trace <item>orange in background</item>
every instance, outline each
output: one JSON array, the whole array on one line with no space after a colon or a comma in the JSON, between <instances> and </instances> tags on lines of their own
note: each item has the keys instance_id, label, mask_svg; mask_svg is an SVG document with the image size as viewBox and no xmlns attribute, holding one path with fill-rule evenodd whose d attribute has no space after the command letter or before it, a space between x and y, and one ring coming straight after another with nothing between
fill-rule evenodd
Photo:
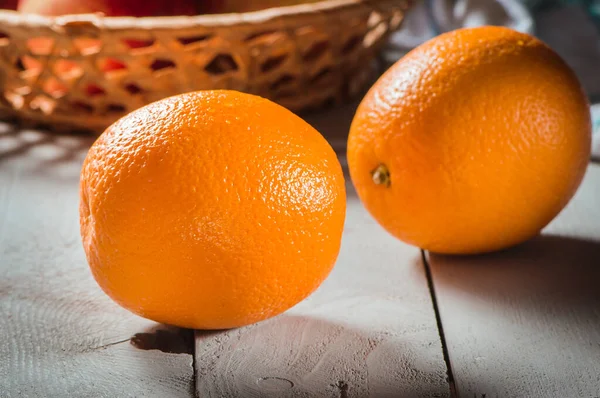
<instances>
[{"instance_id":1,"label":"orange in background","mask_svg":"<svg viewBox=\"0 0 600 398\"><path fill-rule=\"evenodd\" d=\"M361 199L374 217L391 233L404 241L435 252L460 254L486 252L505 248L533 237L559 213L575 193L584 175L590 154L591 122L587 99L575 75L556 53L536 38L502 27L481 27L454 31L437 37L412 51L393 66L378 81L363 100L353 121L348 142L348 161L352 180Z\"/></svg>"}]
</instances>

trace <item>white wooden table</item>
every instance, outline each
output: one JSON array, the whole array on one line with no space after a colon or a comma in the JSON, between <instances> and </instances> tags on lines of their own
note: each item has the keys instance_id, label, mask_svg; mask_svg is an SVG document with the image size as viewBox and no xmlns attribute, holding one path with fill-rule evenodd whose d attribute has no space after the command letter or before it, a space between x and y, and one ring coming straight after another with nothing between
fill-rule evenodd
<instances>
[{"instance_id":1,"label":"white wooden table","mask_svg":"<svg viewBox=\"0 0 600 398\"><path fill-rule=\"evenodd\" d=\"M473 257L447 257L427 254L392 238L366 213L349 184L348 215L340 257L332 274L314 295L280 316L246 328L217 332L187 331L144 320L120 308L102 293L91 277L80 243L78 217L78 177L81 164L92 137L51 134L0 123L0 397L455 397L600 397L600 166L591 164L583 186L571 204L539 238L503 253ZM338 146L344 139L333 131L345 131L351 108L337 110L324 120L310 120Z\"/></svg>"}]
</instances>

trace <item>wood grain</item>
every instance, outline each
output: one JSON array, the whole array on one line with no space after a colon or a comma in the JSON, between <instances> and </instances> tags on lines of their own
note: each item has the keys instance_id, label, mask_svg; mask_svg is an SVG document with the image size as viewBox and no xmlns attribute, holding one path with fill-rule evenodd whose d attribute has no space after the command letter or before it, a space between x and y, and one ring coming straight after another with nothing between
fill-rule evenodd
<instances>
[{"instance_id":1,"label":"wood grain","mask_svg":"<svg viewBox=\"0 0 600 398\"><path fill-rule=\"evenodd\" d=\"M192 341L178 331L135 316L116 305L100 290L89 272L80 241L78 215L78 182L80 166L92 139L70 135L57 136L31 130L12 131L10 124L0 124L0 337L0 397L193 397Z\"/></svg>"},{"instance_id":2,"label":"wood grain","mask_svg":"<svg viewBox=\"0 0 600 398\"><path fill-rule=\"evenodd\" d=\"M504 252L476 257L451 257L432 254L429 258L446 342L457 390L460 397L599 397L600 391L600 165L591 165L582 186L574 199L561 215L536 239Z\"/></svg>"},{"instance_id":3,"label":"wood grain","mask_svg":"<svg viewBox=\"0 0 600 398\"><path fill-rule=\"evenodd\" d=\"M400 243L385 232L365 211L350 190L346 225L340 257L332 274L312 296L278 317L252 326L224 332L196 332L197 394L201 397L445 397L449 395L445 366L430 295L419 250Z\"/></svg>"}]
</instances>

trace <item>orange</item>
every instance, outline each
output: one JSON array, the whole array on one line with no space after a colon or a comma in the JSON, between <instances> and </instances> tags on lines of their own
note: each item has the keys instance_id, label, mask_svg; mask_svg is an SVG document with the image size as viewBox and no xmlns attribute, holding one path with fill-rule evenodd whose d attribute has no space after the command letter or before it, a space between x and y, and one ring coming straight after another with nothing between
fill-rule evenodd
<instances>
[{"instance_id":1,"label":"orange","mask_svg":"<svg viewBox=\"0 0 600 398\"><path fill-rule=\"evenodd\" d=\"M351 177L360 198L375 219L393 235L406 242L434 252L464 254L493 251L514 245L533 237L558 214L574 194L584 175L590 152L591 126L588 102L575 75L556 53L536 38L503 27L481 27L454 31L435 38L412 51L390 68L370 90L360 105L351 126L348 142L348 160Z\"/></svg>"},{"instance_id":2,"label":"orange","mask_svg":"<svg viewBox=\"0 0 600 398\"><path fill-rule=\"evenodd\" d=\"M80 208L81 232L87 259L97 282L112 299L132 312L156 321L188 328L221 329L247 325L279 314L305 298L318 287L331 271L339 251L345 214L345 187L342 169L332 148L318 132L301 119L282 107L260 97L231 91L205 91L176 96L150 104L122 118L106 130L90 149L81 171Z\"/></svg>"}]
</instances>

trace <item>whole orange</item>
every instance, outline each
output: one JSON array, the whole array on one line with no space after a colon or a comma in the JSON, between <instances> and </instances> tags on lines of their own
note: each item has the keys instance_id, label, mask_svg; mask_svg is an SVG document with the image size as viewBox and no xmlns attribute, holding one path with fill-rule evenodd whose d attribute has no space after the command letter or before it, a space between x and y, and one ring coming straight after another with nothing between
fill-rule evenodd
<instances>
[{"instance_id":1,"label":"whole orange","mask_svg":"<svg viewBox=\"0 0 600 398\"><path fill-rule=\"evenodd\" d=\"M150 104L124 117L108 128L91 147L81 171L80 208L81 231L85 252L94 277L105 292L119 304L137 314L156 321L190 328L219 329L247 325L279 314L305 298L319 286L331 271L339 251L345 214L345 189L343 173L335 153L325 139L307 123L284 108L260 97L231 91L205 91L176 96Z\"/></svg>"},{"instance_id":2,"label":"whole orange","mask_svg":"<svg viewBox=\"0 0 600 398\"><path fill-rule=\"evenodd\" d=\"M584 175L590 152L591 126L588 102L575 75L556 53L536 38L503 27L480 27L454 31L437 37L415 49L390 68L370 90L360 105L353 121L348 142L348 160L351 177L359 196L373 216L392 234L404 241L435 252L463 254L485 252L505 248L533 237L558 214L574 194Z\"/></svg>"}]
</instances>

